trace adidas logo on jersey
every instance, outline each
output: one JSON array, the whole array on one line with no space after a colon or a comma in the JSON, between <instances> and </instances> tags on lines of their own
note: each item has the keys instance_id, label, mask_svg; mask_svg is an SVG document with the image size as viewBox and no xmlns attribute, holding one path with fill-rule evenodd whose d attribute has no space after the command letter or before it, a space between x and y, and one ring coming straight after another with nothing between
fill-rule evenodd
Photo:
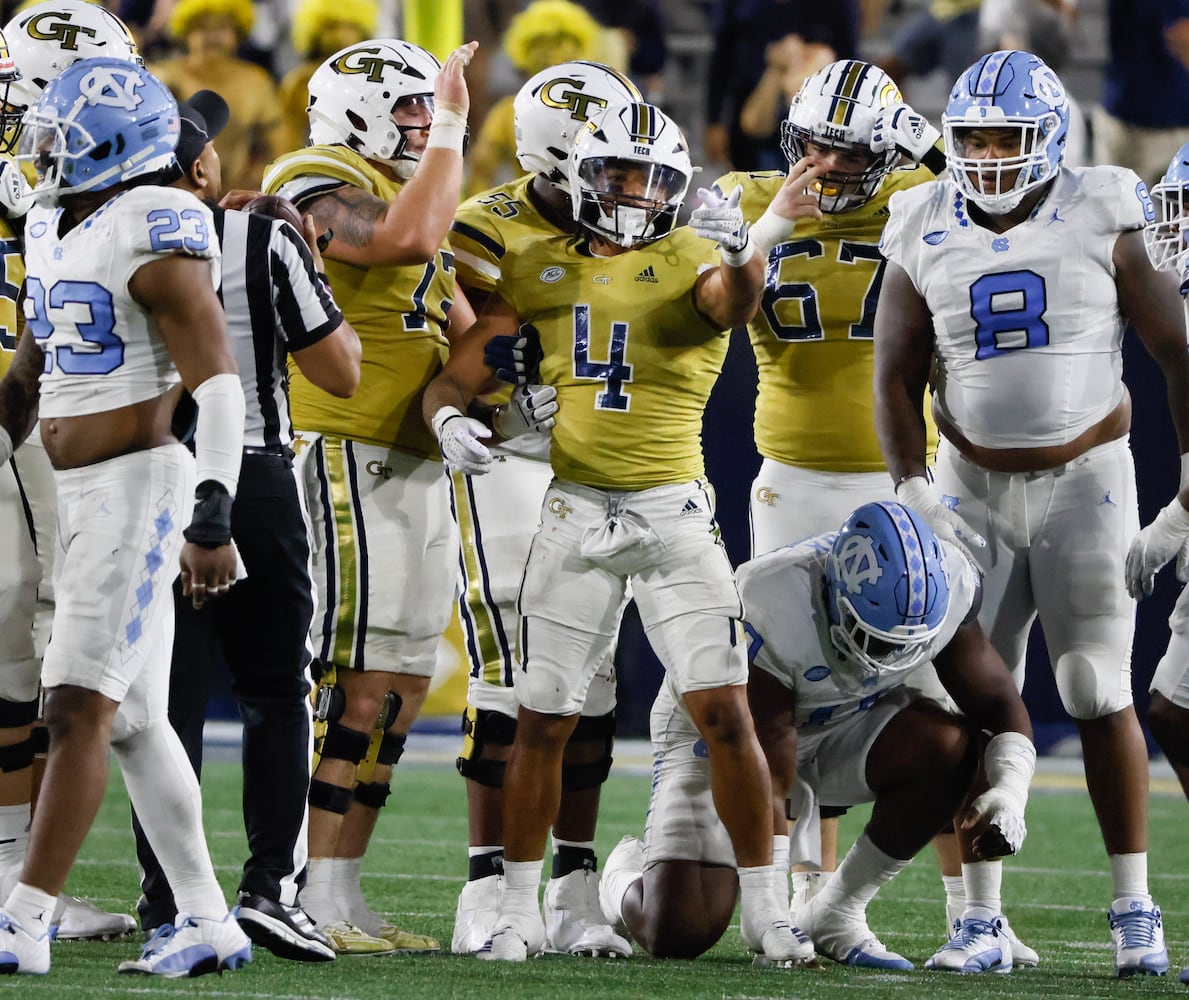
<instances>
[{"instance_id":1,"label":"adidas logo on jersey","mask_svg":"<svg viewBox=\"0 0 1189 1000\"><path fill-rule=\"evenodd\" d=\"M701 513L701 509L692 498L687 500L679 514L683 517L690 514Z\"/></svg>"},{"instance_id":2,"label":"adidas logo on jersey","mask_svg":"<svg viewBox=\"0 0 1189 1000\"><path fill-rule=\"evenodd\" d=\"M650 265L636 275L634 280L638 282L659 283L659 279L656 277L653 266Z\"/></svg>"}]
</instances>

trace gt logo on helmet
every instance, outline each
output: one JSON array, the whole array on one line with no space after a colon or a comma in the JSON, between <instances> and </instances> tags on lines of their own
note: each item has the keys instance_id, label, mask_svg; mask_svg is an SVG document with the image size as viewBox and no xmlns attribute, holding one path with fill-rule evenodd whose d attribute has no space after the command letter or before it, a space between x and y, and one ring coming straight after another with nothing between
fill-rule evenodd
<instances>
[{"instance_id":1,"label":"gt logo on helmet","mask_svg":"<svg viewBox=\"0 0 1189 1000\"><path fill-rule=\"evenodd\" d=\"M82 25L70 23L70 14L51 11L35 15L23 24L28 34L35 39L47 41L58 41L62 49L68 51L76 51L79 47L77 39L80 34L94 39L98 33L93 29Z\"/></svg>"},{"instance_id":2,"label":"gt logo on helmet","mask_svg":"<svg viewBox=\"0 0 1189 1000\"><path fill-rule=\"evenodd\" d=\"M548 81L540 88L539 95L541 102L548 107L556 109L569 111L571 119L584 122L588 120L595 110L607 107L609 102L601 97L580 92L585 85L584 81L564 77ZM563 88L578 88L577 90Z\"/></svg>"},{"instance_id":3,"label":"gt logo on helmet","mask_svg":"<svg viewBox=\"0 0 1189 1000\"><path fill-rule=\"evenodd\" d=\"M368 82L381 83L384 75L384 67L391 66L399 73L420 76L422 75L407 64L398 60L379 58L374 54L381 51L377 48L361 48L348 51L335 60L332 68L337 72L345 75L360 74L365 75Z\"/></svg>"}]
</instances>

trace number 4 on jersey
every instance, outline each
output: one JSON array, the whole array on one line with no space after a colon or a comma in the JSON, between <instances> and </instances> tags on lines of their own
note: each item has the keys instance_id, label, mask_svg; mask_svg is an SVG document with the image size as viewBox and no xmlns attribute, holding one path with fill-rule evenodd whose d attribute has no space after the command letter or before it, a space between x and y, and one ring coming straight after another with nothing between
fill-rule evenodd
<instances>
[{"instance_id":1,"label":"number 4 on jersey","mask_svg":"<svg viewBox=\"0 0 1189 1000\"><path fill-rule=\"evenodd\" d=\"M625 322L613 322L611 327L608 357L606 361L590 360L590 306L584 304L574 306L574 376L579 379L606 382L606 388L596 394L595 410L630 411L631 394L623 392L623 384L632 382L633 366L624 362L630 325Z\"/></svg>"}]
</instances>

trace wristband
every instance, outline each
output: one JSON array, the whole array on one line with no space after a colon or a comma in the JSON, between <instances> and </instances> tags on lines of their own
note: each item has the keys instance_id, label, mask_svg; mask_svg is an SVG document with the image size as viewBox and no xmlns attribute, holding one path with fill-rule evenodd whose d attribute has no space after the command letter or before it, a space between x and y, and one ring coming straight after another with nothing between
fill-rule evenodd
<instances>
[{"instance_id":1,"label":"wristband","mask_svg":"<svg viewBox=\"0 0 1189 1000\"><path fill-rule=\"evenodd\" d=\"M720 250L722 262L731 267L740 268L746 265L755 254L755 244L749 232L746 240L742 248L736 251L732 251L720 246Z\"/></svg>"},{"instance_id":2,"label":"wristband","mask_svg":"<svg viewBox=\"0 0 1189 1000\"><path fill-rule=\"evenodd\" d=\"M467 133L467 121L465 115L453 110L439 107L434 112L426 148L445 148L461 153L463 148Z\"/></svg>"},{"instance_id":3,"label":"wristband","mask_svg":"<svg viewBox=\"0 0 1189 1000\"><path fill-rule=\"evenodd\" d=\"M435 413L431 421L431 427L436 437L440 439L442 426L450 419L457 417L462 417L465 415L454 406L444 406Z\"/></svg>"},{"instance_id":4,"label":"wristband","mask_svg":"<svg viewBox=\"0 0 1189 1000\"><path fill-rule=\"evenodd\" d=\"M11 457L14 450L11 437L4 427L0 425L0 465L6 464Z\"/></svg>"},{"instance_id":5,"label":"wristband","mask_svg":"<svg viewBox=\"0 0 1189 1000\"><path fill-rule=\"evenodd\" d=\"M791 239L795 226L795 220L784 218L769 207L751 228L750 233L751 239L755 246L766 258L774 247Z\"/></svg>"},{"instance_id":6,"label":"wristband","mask_svg":"<svg viewBox=\"0 0 1189 1000\"><path fill-rule=\"evenodd\" d=\"M195 505L190 525L183 530L185 541L207 548L217 548L231 543L231 513L233 500L222 483L210 479L200 482L195 491Z\"/></svg>"}]
</instances>

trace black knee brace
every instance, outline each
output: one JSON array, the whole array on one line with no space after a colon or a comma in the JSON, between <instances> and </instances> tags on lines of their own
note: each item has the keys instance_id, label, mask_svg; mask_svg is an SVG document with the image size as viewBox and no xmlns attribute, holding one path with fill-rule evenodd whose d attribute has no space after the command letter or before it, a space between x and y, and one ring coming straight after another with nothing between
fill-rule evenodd
<instances>
[{"instance_id":1,"label":"black knee brace","mask_svg":"<svg viewBox=\"0 0 1189 1000\"><path fill-rule=\"evenodd\" d=\"M340 815L345 815L349 810L354 798L353 789L336 785L315 778L311 780L308 797L310 807L319 809Z\"/></svg>"},{"instance_id":2,"label":"black knee brace","mask_svg":"<svg viewBox=\"0 0 1189 1000\"><path fill-rule=\"evenodd\" d=\"M0 770L6 773L24 770L32 766L34 758L34 745L32 739L26 739L18 743L0 747Z\"/></svg>"},{"instance_id":3,"label":"black knee brace","mask_svg":"<svg viewBox=\"0 0 1189 1000\"><path fill-rule=\"evenodd\" d=\"M572 764L562 762L562 788L569 791L580 791L598 787L607 780L613 762L612 753L616 724L615 711L599 717L580 717L567 744L602 742L602 754L599 759L591 762Z\"/></svg>"},{"instance_id":4,"label":"black knee brace","mask_svg":"<svg viewBox=\"0 0 1189 1000\"><path fill-rule=\"evenodd\" d=\"M355 800L365 807L380 809L384 807L391 792L390 783L386 782L369 782L356 785L354 793Z\"/></svg>"},{"instance_id":5,"label":"black knee brace","mask_svg":"<svg viewBox=\"0 0 1189 1000\"><path fill-rule=\"evenodd\" d=\"M456 759L456 768L463 777L472 780L485 787L502 788L506 766L505 761L486 759L483 752L486 745L499 746L511 746L515 737L517 723L515 718L493 710L477 709L468 706L462 717L463 746L461 755Z\"/></svg>"},{"instance_id":6,"label":"black knee brace","mask_svg":"<svg viewBox=\"0 0 1189 1000\"><path fill-rule=\"evenodd\" d=\"M25 702L18 702L0 698L0 729L17 728L31 725L38 718L38 710L40 702L38 698Z\"/></svg>"}]
</instances>

